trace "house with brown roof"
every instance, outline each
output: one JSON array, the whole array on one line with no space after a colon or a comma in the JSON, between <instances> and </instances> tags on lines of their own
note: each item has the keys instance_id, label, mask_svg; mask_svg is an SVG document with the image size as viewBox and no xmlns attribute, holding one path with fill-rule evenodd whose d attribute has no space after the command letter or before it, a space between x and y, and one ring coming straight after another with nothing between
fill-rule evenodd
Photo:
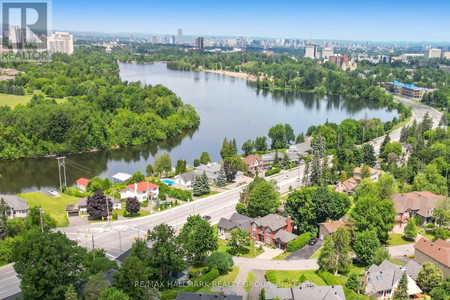
<instances>
[{"instance_id":1,"label":"house with brown roof","mask_svg":"<svg viewBox=\"0 0 450 300\"><path fill-rule=\"evenodd\" d=\"M384 171L376 169L369 167L370 178L372 182L377 182L379 178L384 172ZM363 167L356 167L353 171L353 176L358 182L362 180L362 171Z\"/></svg>"},{"instance_id":2,"label":"house with brown roof","mask_svg":"<svg viewBox=\"0 0 450 300\"><path fill-rule=\"evenodd\" d=\"M419 192L415 191L414 192L399 194L400 193L392 195L392 200L397 213L396 219L400 224L407 223L410 218L414 217L422 220L422 224L432 222L433 218L433 213L437 201L444 198L444 196L438 195L427 191L423 191Z\"/></svg>"},{"instance_id":3,"label":"house with brown roof","mask_svg":"<svg viewBox=\"0 0 450 300\"><path fill-rule=\"evenodd\" d=\"M248 167L249 172L254 174L257 172L259 172L265 169L267 165L262 159L259 155L249 155L241 160L243 160L243 161Z\"/></svg>"},{"instance_id":4,"label":"house with brown roof","mask_svg":"<svg viewBox=\"0 0 450 300\"><path fill-rule=\"evenodd\" d=\"M328 219L326 222L322 223L319 224L319 237L322 241L327 235L332 235L333 233L337 231L337 229L343 226L345 226L345 222L344 220L340 220L334 221Z\"/></svg>"},{"instance_id":5,"label":"house with brown roof","mask_svg":"<svg viewBox=\"0 0 450 300\"><path fill-rule=\"evenodd\" d=\"M438 239L434 242L433 242L423 237L414 244L415 251L413 260L421 264L425 262L430 262L437 266L441 270L445 277L450 276L450 243L447 242L441 239Z\"/></svg>"},{"instance_id":6,"label":"house with brown roof","mask_svg":"<svg viewBox=\"0 0 450 300\"><path fill-rule=\"evenodd\" d=\"M349 195L351 195L356 187L358 186L358 183L355 178L351 177L343 182L339 182L336 187L335 190L337 192L345 193Z\"/></svg>"},{"instance_id":7,"label":"house with brown roof","mask_svg":"<svg viewBox=\"0 0 450 300\"><path fill-rule=\"evenodd\" d=\"M252 240L258 241L268 245L275 246L283 250L287 248L287 243L297 238L297 235L292 233L292 224L290 216L286 217L274 214L270 214L263 217L258 217L253 220L250 224L250 236Z\"/></svg>"}]
</instances>

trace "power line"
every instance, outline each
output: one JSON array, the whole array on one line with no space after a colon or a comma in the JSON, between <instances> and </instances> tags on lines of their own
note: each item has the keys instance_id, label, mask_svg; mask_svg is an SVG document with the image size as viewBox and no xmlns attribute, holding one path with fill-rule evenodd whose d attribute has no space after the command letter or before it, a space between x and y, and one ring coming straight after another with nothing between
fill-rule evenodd
<instances>
[{"instance_id":1,"label":"power line","mask_svg":"<svg viewBox=\"0 0 450 300\"><path fill-rule=\"evenodd\" d=\"M62 185L62 180L61 167L63 168L64 184L65 187L67 187L67 182L65 168L65 156L61 157L59 157L57 158L58 164L58 169L60 185L60 192L61 194L63 190Z\"/></svg>"}]
</instances>

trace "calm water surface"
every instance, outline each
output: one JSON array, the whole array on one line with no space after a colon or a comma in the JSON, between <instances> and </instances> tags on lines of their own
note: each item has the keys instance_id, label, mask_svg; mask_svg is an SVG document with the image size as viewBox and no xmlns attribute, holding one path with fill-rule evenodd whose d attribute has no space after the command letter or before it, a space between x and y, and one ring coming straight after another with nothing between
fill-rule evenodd
<instances>
[{"instance_id":1,"label":"calm water surface","mask_svg":"<svg viewBox=\"0 0 450 300\"><path fill-rule=\"evenodd\" d=\"M118 149L101 151L67 156L66 172L69 186L73 184L77 178L98 176L109 177L118 172L132 173L138 170L144 171L147 164L152 163L154 155L166 151L170 152L174 166L177 159L186 159L189 165L205 151L209 152L212 160L220 161L220 149L224 137L236 138L239 150L245 140L267 134L269 128L277 123L290 123L297 134L302 131L306 133L307 127L328 121L338 123L347 118L362 119L367 112L369 118L377 117L385 121L391 120L398 113L363 101L347 101L334 96L321 96L279 91L275 92L258 90L253 83L240 79L204 72L189 72L168 70L165 64L160 63L151 65L120 64L120 75L123 80L138 81L147 84L162 84L175 92L186 103L193 105L200 116L201 123L198 129L187 132L183 135L165 142ZM0 193L16 194L21 192L53 188L59 185L57 162L55 158L42 158L0 162L0 173L4 177L0 182Z\"/></svg>"}]
</instances>

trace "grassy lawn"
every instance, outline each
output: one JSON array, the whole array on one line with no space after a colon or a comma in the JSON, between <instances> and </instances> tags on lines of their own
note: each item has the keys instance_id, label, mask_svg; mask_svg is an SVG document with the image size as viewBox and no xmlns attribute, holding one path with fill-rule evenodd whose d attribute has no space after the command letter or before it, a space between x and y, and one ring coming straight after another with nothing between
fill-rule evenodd
<instances>
[{"instance_id":1,"label":"grassy lawn","mask_svg":"<svg viewBox=\"0 0 450 300\"><path fill-rule=\"evenodd\" d=\"M212 286L213 287L218 287L231 286L235 280L239 272L239 267L233 266L231 271L227 271L222 274L206 286L200 289L195 293L216 293L218 294L220 292L215 292L211 291Z\"/></svg>"},{"instance_id":2,"label":"grassy lawn","mask_svg":"<svg viewBox=\"0 0 450 300\"><path fill-rule=\"evenodd\" d=\"M0 106L9 106L13 108L14 107L18 104L22 104L24 105L31 100L32 96L33 95L14 95L4 94L0 93Z\"/></svg>"},{"instance_id":3,"label":"grassy lawn","mask_svg":"<svg viewBox=\"0 0 450 300\"><path fill-rule=\"evenodd\" d=\"M284 252L282 253L277 256L271 259L274 260L282 260L286 258L287 256L291 254L291 252Z\"/></svg>"},{"instance_id":4,"label":"grassy lawn","mask_svg":"<svg viewBox=\"0 0 450 300\"><path fill-rule=\"evenodd\" d=\"M318 249L310 258L311 259L318 259L320 255L322 247Z\"/></svg>"},{"instance_id":5,"label":"grassy lawn","mask_svg":"<svg viewBox=\"0 0 450 300\"><path fill-rule=\"evenodd\" d=\"M125 210L125 203L122 203L122 209L118 210L114 210L115 213L116 211L118 215L123 216L126 218L133 218L137 217L146 216L150 214L149 212L141 209L140 210L138 213L132 215L124 216Z\"/></svg>"},{"instance_id":6,"label":"grassy lawn","mask_svg":"<svg viewBox=\"0 0 450 300\"><path fill-rule=\"evenodd\" d=\"M389 238L388 243L389 246L395 246L407 244L414 243L414 241L411 241L404 238L402 234L398 234L394 233L395 234L389 234Z\"/></svg>"},{"instance_id":7,"label":"grassy lawn","mask_svg":"<svg viewBox=\"0 0 450 300\"><path fill-rule=\"evenodd\" d=\"M275 284L280 287L290 287L298 285L300 283L299 280L302 275L305 275L307 281L313 282L319 286L325 286L326 284L323 279L318 276L315 270L301 270L299 271L274 271L276 282L271 283Z\"/></svg>"},{"instance_id":8,"label":"grassy lawn","mask_svg":"<svg viewBox=\"0 0 450 300\"><path fill-rule=\"evenodd\" d=\"M210 191L210 194L208 194L200 196L196 197L198 196L193 197L196 199L200 199L208 197L219 193L220 192L214 191Z\"/></svg>"},{"instance_id":9,"label":"grassy lawn","mask_svg":"<svg viewBox=\"0 0 450 300\"><path fill-rule=\"evenodd\" d=\"M264 252L264 250L260 250L260 249L251 245L246 247L247 251L246 253L238 255L237 256L248 258L254 258ZM216 251L223 252L228 252L229 248L227 245L228 242L224 240L220 239L218 239L218 250Z\"/></svg>"},{"instance_id":10,"label":"grassy lawn","mask_svg":"<svg viewBox=\"0 0 450 300\"><path fill-rule=\"evenodd\" d=\"M78 198L70 196L63 194L59 197L51 197L44 194L40 192L33 192L29 193L19 194L18 197L24 198L27 202L30 207L41 206L44 211L55 219L56 219L58 227L65 227L69 225L69 221L66 215L65 208L67 204L73 204L78 203Z\"/></svg>"},{"instance_id":11,"label":"grassy lawn","mask_svg":"<svg viewBox=\"0 0 450 300\"><path fill-rule=\"evenodd\" d=\"M244 286L244 288L247 292L247 294L250 290L255 280L255 276L253 272L254 271L249 271L247 277L246 282Z\"/></svg>"}]
</instances>

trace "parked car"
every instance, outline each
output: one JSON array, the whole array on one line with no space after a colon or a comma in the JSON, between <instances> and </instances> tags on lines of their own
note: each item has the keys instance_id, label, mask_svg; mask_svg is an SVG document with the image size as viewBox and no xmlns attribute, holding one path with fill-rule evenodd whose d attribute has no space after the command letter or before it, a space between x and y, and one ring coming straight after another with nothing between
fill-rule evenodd
<instances>
[{"instance_id":1,"label":"parked car","mask_svg":"<svg viewBox=\"0 0 450 300\"><path fill-rule=\"evenodd\" d=\"M201 218L204 220L205 220L209 221L211 218L211 216L207 215L206 215Z\"/></svg>"},{"instance_id":2,"label":"parked car","mask_svg":"<svg viewBox=\"0 0 450 300\"><path fill-rule=\"evenodd\" d=\"M286 179L290 177L289 176L288 173L285 177Z\"/></svg>"},{"instance_id":3,"label":"parked car","mask_svg":"<svg viewBox=\"0 0 450 300\"><path fill-rule=\"evenodd\" d=\"M312 238L310 239L308 244L311 246L315 245L317 243L318 239L316 238Z\"/></svg>"}]
</instances>

